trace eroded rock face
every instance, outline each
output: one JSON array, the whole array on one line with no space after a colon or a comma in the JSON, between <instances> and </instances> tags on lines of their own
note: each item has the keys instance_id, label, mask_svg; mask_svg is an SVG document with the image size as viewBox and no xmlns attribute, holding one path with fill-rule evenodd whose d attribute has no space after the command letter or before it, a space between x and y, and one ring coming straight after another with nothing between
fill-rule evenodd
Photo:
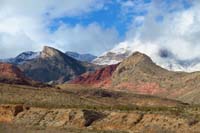
<instances>
[{"instance_id":1,"label":"eroded rock face","mask_svg":"<svg viewBox=\"0 0 200 133\"><path fill-rule=\"evenodd\" d=\"M0 63L0 81L1 83L16 84L30 85L31 84L31 80L25 77L23 73L20 70L20 69L15 66L11 64L4 63Z\"/></svg>"},{"instance_id":2,"label":"eroded rock face","mask_svg":"<svg viewBox=\"0 0 200 133\"><path fill-rule=\"evenodd\" d=\"M97 86L105 86L110 84L111 78L111 77L113 73L116 69L118 65L118 64L114 65L107 66L98 70L97 70L94 72L89 73L89 72L82 75L78 77L74 80L69 83L76 84L90 85Z\"/></svg>"},{"instance_id":3,"label":"eroded rock face","mask_svg":"<svg viewBox=\"0 0 200 133\"><path fill-rule=\"evenodd\" d=\"M48 58L56 56L60 56L64 54L63 53L59 51L58 50L51 47L45 46L44 46L43 50L40 55L41 58Z\"/></svg>"},{"instance_id":4,"label":"eroded rock face","mask_svg":"<svg viewBox=\"0 0 200 133\"><path fill-rule=\"evenodd\" d=\"M9 105L1 105L0 108L0 122L12 122L15 116L16 116L21 112L22 112L26 109L28 108L26 108L22 105L11 105L13 106Z\"/></svg>"},{"instance_id":5,"label":"eroded rock face","mask_svg":"<svg viewBox=\"0 0 200 133\"><path fill-rule=\"evenodd\" d=\"M199 72L192 73L180 72L175 72L164 69L154 63L147 55L137 52L136 52L122 62L120 64L115 71L112 76L112 88L119 90L130 91L141 94L154 95L163 97L177 99L181 100L180 99L184 102L190 102L191 104L191 100L192 98L195 103L196 102L200 100L194 100L193 98L198 96L194 94L199 94L198 88L199 84L200 74ZM194 92L193 94L190 92Z\"/></svg>"},{"instance_id":6,"label":"eroded rock face","mask_svg":"<svg viewBox=\"0 0 200 133\"><path fill-rule=\"evenodd\" d=\"M114 90L126 91L131 92L129 91L139 94L152 95L167 98L180 100L184 102L191 103L199 103L200 99L199 95L200 77L200 72L189 73L183 72L177 72L169 71L159 66L152 61L151 58L144 54L136 52L129 57L122 61L119 65L109 66L105 68L99 70L93 73L87 73L82 75L73 81L71 83L80 84L93 85L93 87L97 87L109 89Z\"/></svg>"},{"instance_id":7,"label":"eroded rock face","mask_svg":"<svg viewBox=\"0 0 200 133\"><path fill-rule=\"evenodd\" d=\"M92 125L93 122L103 118L106 116L102 113L90 110L69 109L44 109L36 108L32 108L29 110L25 111L21 113L16 117L15 118L13 122L16 124L28 126L32 126L49 127L65 127L84 128Z\"/></svg>"},{"instance_id":8,"label":"eroded rock face","mask_svg":"<svg viewBox=\"0 0 200 133\"><path fill-rule=\"evenodd\" d=\"M93 129L97 130L124 131L145 132L150 132L154 133L161 132L199 132L200 128L200 124L199 121L190 120L184 117L179 116L172 114L153 113L153 112L149 113L133 111L128 112L118 111L95 111L91 110L73 109L55 109L35 108L25 109L24 110L23 106L18 108L23 109L18 112L16 116L14 114L13 107L5 106L0 108L0 120L5 122L9 122L20 126L27 127L31 127L50 128L48 127L61 129L64 128L68 128Z\"/></svg>"},{"instance_id":9,"label":"eroded rock face","mask_svg":"<svg viewBox=\"0 0 200 133\"><path fill-rule=\"evenodd\" d=\"M23 72L17 67L11 64L5 63L0 63L0 83L12 84L25 85L33 86L38 87L49 87L49 85L46 85L42 83L38 82L35 81L25 76Z\"/></svg>"},{"instance_id":10,"label":"eroded rock face","mask_svg":"<svg viewBox=\"0 0 200 133\"><path fill-rule=\"evenodd\" d=\"M11 64L5 63L0 63L0 77L11 78L17 79L21 79L25 78L24 74L20 71L20 69L15 66Z\"/></svg>"}]
</instances>

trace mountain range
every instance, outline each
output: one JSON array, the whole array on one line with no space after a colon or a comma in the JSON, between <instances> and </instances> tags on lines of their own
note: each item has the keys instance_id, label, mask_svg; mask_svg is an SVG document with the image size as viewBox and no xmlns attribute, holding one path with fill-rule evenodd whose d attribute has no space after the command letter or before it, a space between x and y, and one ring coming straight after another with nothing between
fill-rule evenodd
<instances>
[{"instance_id":1,"label":"mountain range","mask_svg":"<svg viewBox=\"0 0 200 133\"><path fill-rule=\"evenodd\" d=\"M186 102L192 103L200 103L198 89L200 85L198 81L200 80L200 72L195 72L191 73L185 72L177 72L168 70L160 66L155 62L148 56L144 54L139 52L135 52L126 58L125 57L132 52L128 51L125 55L121 54L120 59L124 58L120 63L112 65L105 65L101 66L90 63L83 61L79 61L52 47L45 46L42 51L38 53L29 52L29 54L22 53L18 58L24 59L24 56L29 57L22 63L11 65L12 67L7 68L19 67L14 69L22 73L29 79L41 82L55 84L59 84L64 83L90 86L96 88L104 88L113 90L124 91L130 91L134 93L140 94L151 95L179 100ZM199 60L184 61L176 59L174 55L170 52L166 50L160 50L159 56L164 59L167 58L172 58L176 60L180 64L184 66L190 66L191 62L198 64ZM123 48L119 52L124 53ZM3 72L5 68L3 66L2 71Z\"/></svg>"},{"instance_id":2,"label":"mountain range","mask_svg":"<svg viewBox=\"0 0 200 133\"><path fill-rule=\"evenodd\" d=\"M135 52L117 64L100 66L83 61L79 61L52 47L45 46L42 51L38 53L21 63L16 64L4 63L0 63L0 131L10 132L11 130L7 131L7 129L13 129L13 132L16 132L15 127L21 132L26 128L32 128L27 130L35 132L35 129L56 129L51 132L56 132L60 130L68 132L88 132L95 133L104 130L112 131L118 133L133 131L159 133L164 132L168 133L175 132L198 132L200 123L199 107L200 101L200 72L180 72L170 71L158 65L146 54L139 52ZM159 53L162 58L169 58L174 56L169 52L164 50Z\"/></svg>"},{"instance_id":3,"label":"mountain range","mask_svg":"<svg viewBox=\"0 0 200 133\"><path fill-rule=\"evenodd\" d=\"M149 54L149 55L153 60L156 64L168 70L173 71L183 71L190 72L199 71L200 69L200 58L185 59L181 59L174 54L169 50L165 48L161 48L163 49L158 49L158 51ZM104 53L100 56L93 60L94 65L95 64L102 65L107 65L116 64L123 61L125 59L132 55L132 54L138 50L133 47L123 43Z\"/></svg>"},{"instance_id":4,"label":"mountain range","mask_svg":"<svg viewBox=\"0 0 200 133\"><path fill-rule=\"evenodd\" d=\"M28 51L26 52L24 52L20 54L14 58L2 59L0 59L0 63L1 62L9 63L17 65L18 64L22 64L27 61L37 58L39 56L40 52L36 52Z\"/></svg>"},{"instance_id":5,"label":"mountain range","mask_svg":"<svg viewBox=\"0 0 200 133\"><path fill-rule=\"evenodd\" d=\"M54 48L45 46L43 50L40 52L34 52L30 51L21 53L17 57L8 59L0 60L0 62L8 63L16 65L24 72L26 76L34 80L42 82L57 83L62 83L74 78L78 75L79 75L87 71L92 71L94 70L96 65L89 63L91 61L97 57L90 54L80 54L73 52L68 52L64 53Z\"/></svg>"},{"instance_id":6,"label":"mountain range","mask_svg":"<svg viewBox=\"0 0 200 133\"><path fill-rule=\"evenodd\" d=\"M24 62L23 64L19 64L18 66L26 75L26 76L31 78L34 80L44 82L55 82L62 83L74 78L79 75L85 72L94 70L95 69L95 65L86 62L82 62L77 60L54 48L45 46L43 49L43 50L38 57L28 61Z\"/></svg>"},{"instance_id":7,"label":"mountain range","mask_svg":"<svg viewBox=\"0 0 200 133\"><path fill-rule=\"evenodd\" d=\"M198 81L200 80L200 72L186 73L188 72L176 72L167 70L159 66L153 62L151 58L146 55L139 52L135 52L130 56L122 61L120 64L113 67L113 65L105 67L104 69L97 70L96 72L92 72L89 74L84 74L76 78L72 83L80 84L85 85L90 85L96 87L100 87L109 89L114 90L130 92L133 92L138 94L142 94L151 95L168 98L180 100L191 103L200 103L199 96L199 89L200 85ZM104 81L102 78L102 73L107 72L107 76L103 76ZM93 82L90 80L93 79Z\"/></svg>"},{"instance_id":8,"label":"mountain range","mask_svg":"<svg viewBox=\"0 0 200 133\"><path fill-rule=\"evenodd\" d=\"M23 52L15 57L14 58L0 59L0 63L1 62L9 63L17 65L25 63L27 61L29 61L39 57L40 53L41 52L26 51L27 52ZM81 54L74 52L70 51L66 51L68 52L65 52L65 54L75 59L80 61L91 62L98 57L91 54Z\"/></svg>"},{"instance_id":9,"label":"mountain range","mask_svg":"<svg viewBox=\"0 0 200 133\"><path fill-rule=\"evenodd\" d=\"M97 57L97 56L90 54L80 54L76 52L69 51L65 52L66 55L80 61L91 63L99 65L108 65L117 64L121 62L125 59L127 58L136 51L134 48L127 45L121 44L108 51ZM181 59L179 58L169 50L164 48L160 49L155 53L149 55L156 64L168 70L173 71L181 71L192 72L199 71L200 69L200 58L185 59ZM12 64L19 65L31 60L38 58L41 52L36 52L28 51L20 54L14 58L2 59L0 59L0 62L10 63Z\"/></svg>"}]
</instances>

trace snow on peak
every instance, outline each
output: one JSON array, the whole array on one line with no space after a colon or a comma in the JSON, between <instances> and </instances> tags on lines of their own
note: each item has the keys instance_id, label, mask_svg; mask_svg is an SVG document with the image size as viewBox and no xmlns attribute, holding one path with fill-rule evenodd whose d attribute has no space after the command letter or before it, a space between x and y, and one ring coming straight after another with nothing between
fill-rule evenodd
<instances>
[{"instance_id":1,"label":"snow on peak","mask_svg":"<svg viewBox=\"0 0 200 133\"><path fill-rule=\"evenodd\" d=\"M135 40L132 43L128 42L123 42L119 44L111 50L104 53L93 61L93 63L101 65L107 65L116 64L120 62L131 55L133 53L137 51L144 53L152 58L153 61L158 65L166 69L173 71L185 71L187 72L200 71L200 58L189 59L185 59L183 60L179 58L169 50L165 48L160 47L157 45L149 43L151 42L143 44L141 41Z\"/></svg>"},{"instance_id":2,"label":"snow on peak","mask_svg":"<svg viewBox=\"0 0 200 133\"><path fill-rule=\"evenodd\" d=\"M39 57L40 53L41 52L37 52L27 51L28 52L24 52L20 54L14 58L5 59L1 60L0 61L3 62L14 64L23 64L25 62L36 58Z\"/></svg>"}]
</instances>

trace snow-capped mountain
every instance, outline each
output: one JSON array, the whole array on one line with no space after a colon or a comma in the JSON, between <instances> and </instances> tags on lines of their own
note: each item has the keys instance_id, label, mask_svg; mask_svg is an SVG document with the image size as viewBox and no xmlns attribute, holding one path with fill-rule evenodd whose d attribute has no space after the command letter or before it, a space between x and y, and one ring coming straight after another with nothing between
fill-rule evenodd
<instances>
[{"instance_id":1,"label":"snow-capped mountain","mask_svg":"<svg viewBox=\"0 0 200 133\"><path fill-rule=\"evenodd\" d=\"M82 61L90 62L94 60L94 59L98 57L95 56L90 54L80 54L75 52L67 51L65 54L77 60Z\"/></svg>"},{"instance_id":2,"label":"snow-capped mountain","mask_svg":"<svg viewBox=\"0 0 200 133\"><path fill-rule=\"evenodd\" d=\"M31 60L39 57L41 53L42 52L38 52L26 51L28 52L24 52L13 58L4 59L0 59L0 62L15 64L17 64L15 65L26 63L24 62L29 61ZM91 54L81 54L74 52L69 51L65 53L67 55L77 60L82 61L90 62L96 58L98 57Z\"/></svg>"},{"instance_id":3,"label":"snow-capped mountain","mask_svg":"<svg viewBox=\"0 0 200 133\"><path fill-rule=\"evenodd\" d=\"M132 47L131 47L124 43L121 43L121 44L115 47L111 50L102 54L102 55L98 57L92 61L94 64L103 65L109 65L116 64L120 62L124 59L130 56L133 52Z\"/></svg>"},{"instance_id":4,"label":"snow-capped mountain","mask_svg":"<svg viewBox=\"0 0 200 133\"><path fill-rule=\"evenodd\" d=\"M36 58L39 57L40 53L41 52L37 52L27 51L28 52L24 52L15 57L15 58L1 59L0 62L4 62L14 64L23 64L25 62Z\"/></svg>"},{"instance_id":5,"label":"snow-capped mountain","mask_svg":"<svg viewBox=\"0 0 200 133\"><path fill-rule=\"evenodd\" d=\"M132 54L137 51L144 53L151 57L154 62L158 65L166 69L173 71L185 71L187 72L200 71L200 58L187 59L187 60L180 59L174 54L169 50L165 48L159 48L155 47L154 50L151 50L151 48L145 47L145 49L137 46L140 46L138 45L130 45L127 43L121 43L109 51L104 53L100 56L93 60L93 63L100 65L107 65L116 64L120 62L131 55Z\"/></svg>"}]
</instances>

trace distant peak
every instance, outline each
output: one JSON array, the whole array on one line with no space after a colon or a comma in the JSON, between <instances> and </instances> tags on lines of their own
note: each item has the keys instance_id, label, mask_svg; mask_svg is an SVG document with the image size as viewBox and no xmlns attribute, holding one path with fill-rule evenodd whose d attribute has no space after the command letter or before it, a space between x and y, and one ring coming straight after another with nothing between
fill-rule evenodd
<instances>
[{"instance_id":1,"label":"distant peak","mask_svg":"<svg viewBox=\"0 0 200 133\"><path fill-rule=\"evenodd\" d=\"M48 46L44 46L43 49L43 51L58 51L58 50L52 47Z\"/></svg>"},{"instance_id":2,"label":"distant peak","mask_svg":"<svg viewBox=\"0 0 200 133\"><path fill-rule=\"evenodd\" d=\"M138 52L134 52L131 56L126 59L125 58L125 62L128 62L133 64L137 64L143 62L147 63L151 63L152 61L150 57L145 54Z\"/></svg>"},{"instance_id":3,"label":"distant peak","mask_svg":"<svg viewBox=\"0 0 200 133\"><path fill-rule=\"evenodd\" d=\"M151 58L145 54L137 51L135 52L131 55L131 57L144 59L145 58L146 59L150 59L151 61Z\"/></svg>"},{"instance_id":4,"label":"distant peak","mask_svg":"<svg viewBox=\"0 0 200 133\"><path fill-rule=\"evenodd\" d=\"M42 52L41 51L41 56L42 58L46 58L56 56L64 53L62 53L62 52L54 48L48 46L44 46Z\"/></svg>"},{"instance_id":5,"label":"distant peak","mask_svg":"<svg viewBox=\"0 0 200 133\"><path fill-rule=\"evenodd\" d=\"M146 55L138 51L137 51L133 53L132 56L146 56Z\"/></svg>"}]
</instances>

